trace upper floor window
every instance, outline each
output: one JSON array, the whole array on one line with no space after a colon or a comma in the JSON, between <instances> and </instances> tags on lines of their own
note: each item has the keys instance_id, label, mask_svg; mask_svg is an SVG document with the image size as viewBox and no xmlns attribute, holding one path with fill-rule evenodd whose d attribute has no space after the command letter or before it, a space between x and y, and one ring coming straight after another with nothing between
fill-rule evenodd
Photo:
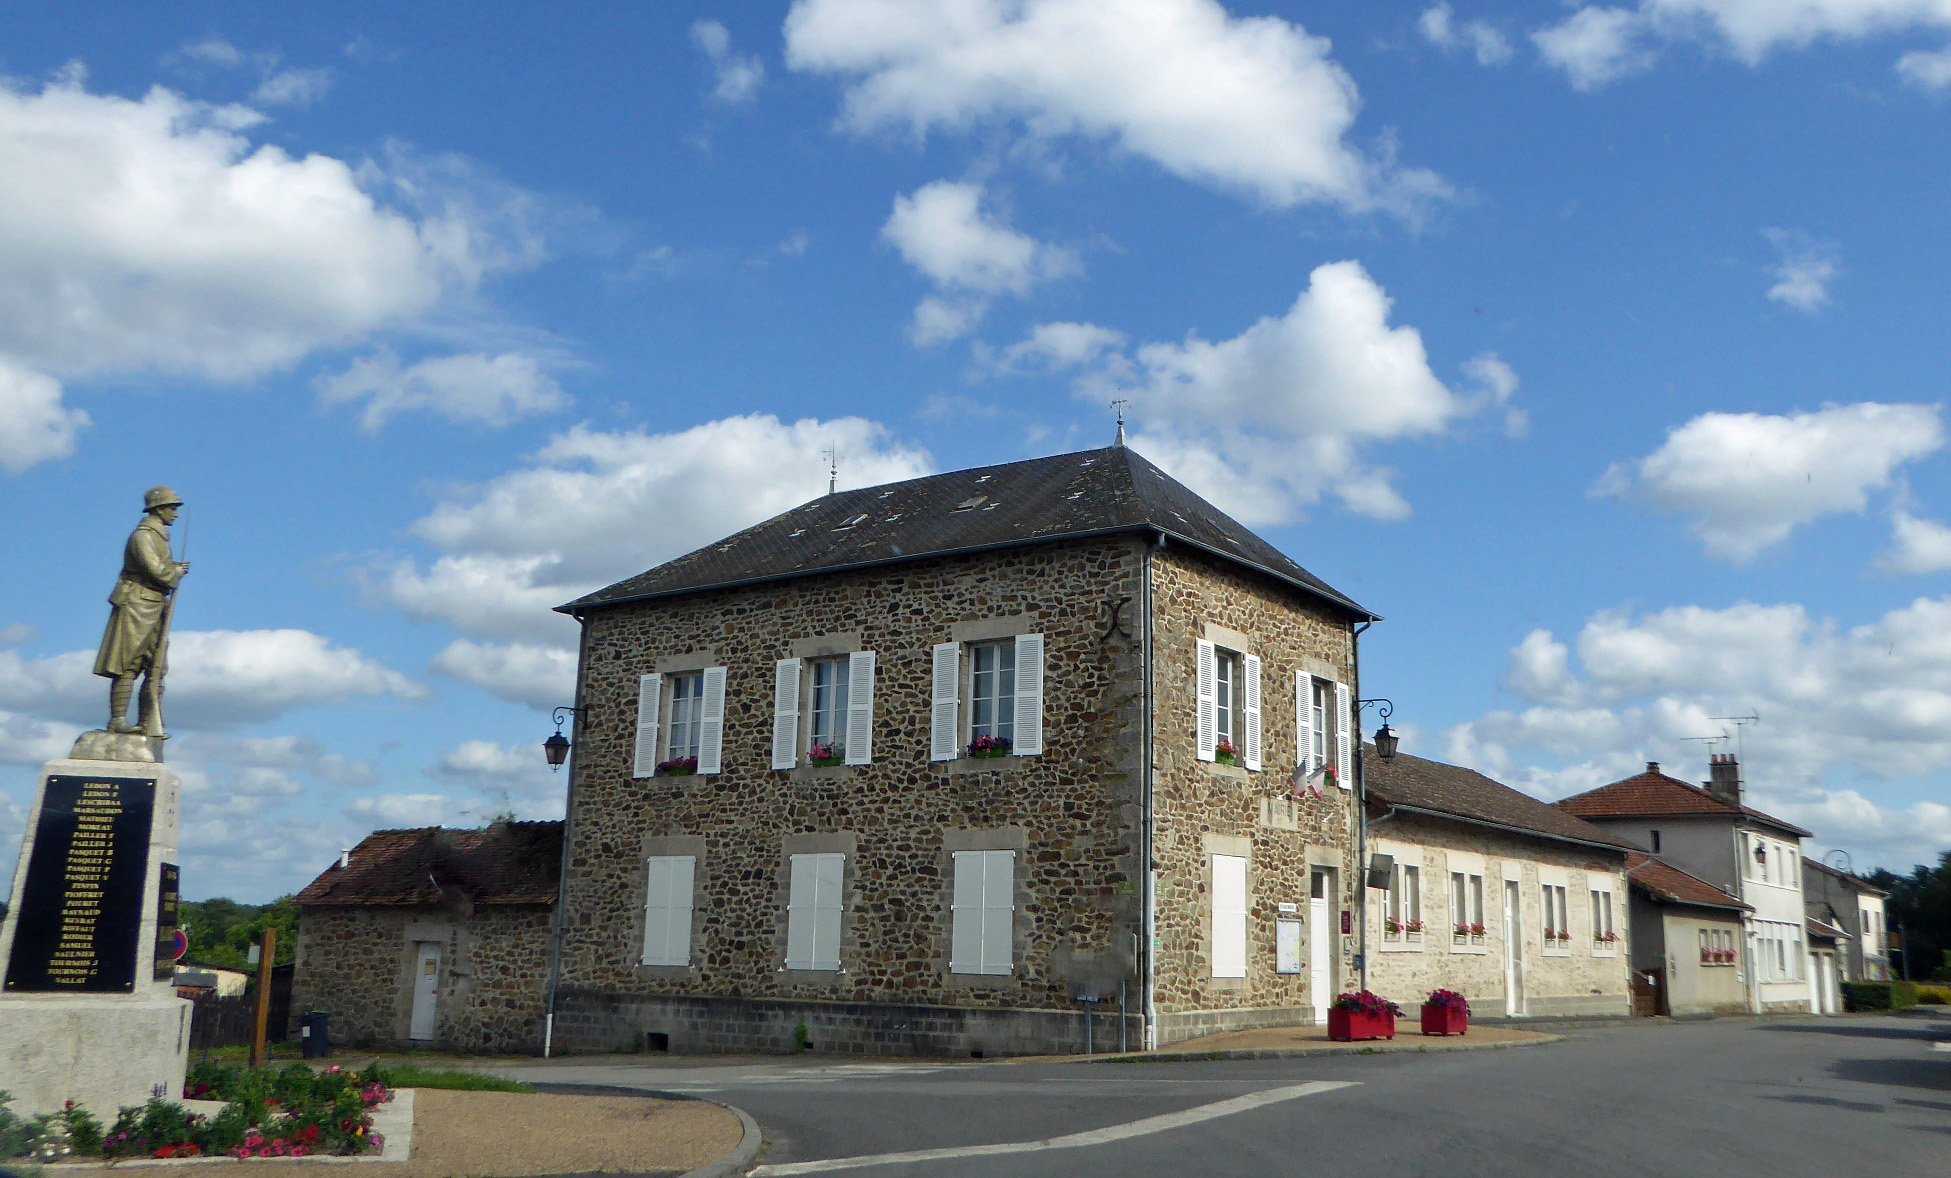
<instances>
[{"instance_id":1,"label":"upper floor window","mask_svg":"<svg viewBox=\"0 0 1951 1178\"><path fill-rule=\"evenodd\" d=\"M930 761L951 761L963 756L977 757L1041 755L1043 748L1043 693L1044 635L1027 633L1004 639L944 643L933 646L931 676Z\"/></svg>"},{"instance_id":2,"label":"upper floor window","mask_svg":"<svg viewBox=\"0 0 1951 1178\"><path fill-rule=\"evenodd\" d=\"M1016 645L1014 640L973 644L970 649L971 663L971 715L969 738L972 743L983 737L1010 741L1013 749L1015 700L1015 667Z\"/></svg>"},{"instance_id":3,"label":"upper floor window","mask_svg":"<svg viewBox=\"0 0 1951 1178\"><path fill-rule=\"evenodd\" d=\"M803 757L816 764L871 764L873 740L873 704L876 658L873 651L860 651L833 657L782 659L775 664L774 721L771 760L772 769L793 769Z\"/></svg>"},{"instance_id":4,"label":"upper floor window","mask_svg":"<svg viewBox=\"0 0 1951 1178\"><path fill-rule=\"evenodd\" d=\"M703 672L667 675L667 683L671 691L670 714L665 751L667 760L695 758L699 755L703 700Z\"/></svg>"},{"instance_id":5,"label":"upper floor window","mask_svg":"<svg viewBox=\"0 0 1951 1178\"><path fill-rule=\"evenodd\" d=\"M846 750L849 685L849 660L844 657L813 660L810 665L811 694L810 723L812 745L833 750L831 755L844 756Z\"/></svg>"},{"instance_id":6,"label":"upper floor window","mask_svg":"<svg viewBox=\"0 0 1951 1178\"><path fill-rule=\"evenodd\" d=\"M1259 771L1262 759L1261 718L1261 660L1257 656L1220 647L1211 641L1200 640L1196 642L1195 725L1197 759L1242 765L1249 770Z\"/></svg>"},{"instance_id":7,"label":"upper floor window","mask_svg":"<svg viewBox=\"0 0 1951 1178\"><path fill-rule=\"evenodd\" d=\"M1216 648L1214 657L1215 665L1214 685L1216 726L1216 743L1231 745L1236 751L1244 738L1240 730L1238 696L1241 678L1238 653Z\"/></svg>"},{"instance_id":8,"label":"upper floor window","mask_svg":"<svg viewBox=\"0 0 1951 1178\"><path fill-rule=\"evenodd\" d=\"M724 667L711 667L700 670L640 675L632 774L637 779L663 772L714 774L721 772L722 739L727 675Z\"/></svg>"}]
</instances>

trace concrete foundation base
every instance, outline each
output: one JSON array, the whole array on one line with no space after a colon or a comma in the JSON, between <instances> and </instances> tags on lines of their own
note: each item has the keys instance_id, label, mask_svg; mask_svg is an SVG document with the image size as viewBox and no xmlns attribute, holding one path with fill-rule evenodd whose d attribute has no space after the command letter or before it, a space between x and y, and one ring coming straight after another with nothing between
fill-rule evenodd
<instances>
[{"instance_id":1,"label":"concrete foundation base","mask_svg":"<svg viewBox=\"0 0 1951 1178\"><path fill-rule=\"evenodd\" d=\"M60 1110L70 1100L110 1125L121 1107L141 1105L156 1094L173 1100L181 1096L187 1064L191 1002L173 997L137 997L118 995L0 995L0 1089L10 1094L10 1110L21 1117Z\"/></svg>"}]
</instances>

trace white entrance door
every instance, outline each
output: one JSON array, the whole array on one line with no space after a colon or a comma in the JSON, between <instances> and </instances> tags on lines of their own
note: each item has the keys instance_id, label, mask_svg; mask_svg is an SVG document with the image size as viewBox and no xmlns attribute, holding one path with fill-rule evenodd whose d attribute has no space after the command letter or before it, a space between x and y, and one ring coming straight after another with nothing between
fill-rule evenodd
<instances>
[{"instance_id":1,"label":"white entrance door","mask_svg":"<svg viewBox=\"0 0 1951 1178\"><path fill-rule=\"evenodd\" d=\"M1311 890L1307 928L1308 960L1308 985L1316 1025L1325 1024L1331 1003L1331 909L1329 873L1315 870L1311 875Z\"/></svg>"},{"instance_id":2,"label":"white entrance door","mask_svg":"<svg viewBox=\"0 0 1951 1178\"><path fill-rule=\"evenodd\" d=\"M435 1014L440 972L441 946L436 942L419 942L414 978L413 1002L409 1037L414 1040L431 1040L435 1038Z\"/></svg>"},{"instance_id":3,"label":"white entrance door","mask_svg":"<svg viewBox=\"0 0 1951 1178\"><path fill-rule=\"evenodd\" d=\"M1521 914L1520 883L1508 880L1505 885L1505 904L1504 923L1506 1015L1514 1017L1524 1014L1523 975L1523 937L1520 919Z\"/></svg>"}]
</instances>

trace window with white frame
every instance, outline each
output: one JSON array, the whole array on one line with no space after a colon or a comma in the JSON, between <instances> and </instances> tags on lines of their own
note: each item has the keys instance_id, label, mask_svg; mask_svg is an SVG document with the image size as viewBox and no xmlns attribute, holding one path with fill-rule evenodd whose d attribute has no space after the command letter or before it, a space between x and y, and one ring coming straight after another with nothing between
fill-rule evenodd
<instances>
[{"instance_id":1,"label":"window with white frame","mask_svg":"<svg viewBox=\"0 0 1951 1178\"><path fill-rule=\"evenodd\" d=\"M844 756L846 748L849 684L849 660L845 658L823 658L810 661L809 674L811 693L809 713L810 747L828 749L835 756Z\"/></svg>"},{"instance_id":2,"label":"window with white frame","mask_svg":"<svg viewBox=\"0 0 1951 1178\"><path fill-rule=\"evenodd\" d=\"M950 972L978 975L1007 975L1012 972L1015 851L1010 850L954 851L953 863Z\"/></svg>"},{"instance_id":3,"label":"window with white frame","mask_svg":"<svg viewBox=\"0 0 1951 1178\"><path fill-rule=\"evenodd\" d=\"M1211 900L1212 933L1211 974L1216 979L1246 978L1247 973L1247 860L1244 856L1213 854L1211 858L1212 885Z\"/></svg>"},{"instance_id":4,"label":"window with white frame","mask_svg":"<svg viewBox=\"0 0 1951 1178\"><path fill-rule=\"evenodd\" d=\"M1348 697L1346 685L1298 671L1295 677L1297 763L1309 774L1331 768L1334 781L1344 789L1353 789L1350 739L1346 724Z\"/></svg>"},{"instance_id":5,"label":"window with white frame","mask_svg":"<svg viewBox=\"0 0 1951 1178\"><path fill-rule=\"evenodd\" d=\"M1261 687L1262 661L1258 656L1224 648L1206 640L1195 640L1195 703L1196 757L1201 761L1237 764L1251 771L1261 770Z\"/></svg>"},{"instance_id":6,"label":"window with white frame","mask_svg":"<svg viewBox=\"0 0 1951 1178\"><path fill-rule=\"evenodd\" d=\"M710 667L699 670L640 675L632 777L644 778L667 772L714 774L721 772L722 741L727 673L724 667Z\"/></svg>"},{"instance_id":7,"label":"window with white frame","mask_svg":"<svg viewBox=\"0 0 1951 1178\"><path fill-rule=\"evenodd\" d=\"M1385 940L1420 940L1423 929L1420 905L1420 869L1418 865L1404 863L1398 859L1393 869L1385 908L1384 929Z\"/></svg>"},{"instance_id":8,"label":"window with white frame","mask_svg":"<svg viewBox=\"0 0 1951 1178\"><path fill-rule=\"evenodd\" d=\"M971 666L971 719L969 735L971 741L986 737L1013 741L1015 693L1015 645L1013 641L973 643L970 648Z\"/></svg>"},{"instance_id":9,"label":"window with white frame","mask_svg":"<svg viewBox=\"0 0 1951 1178\"><path fill-rule=\"evenodd\" d=\"M646 859L645 923L641 963L646 966L679 967L690 966L690 956L695 864L694 856L654 856Z\"/></svg>"},{"instance_id":10,"label":"window with white frame","mask_svg":"<svg viewBox=\"0 0 1951 1178\"><path fill-rule=\"evenodd\" d=\"M775 669L774 722L771 762L772 769L794 769L803 759L818 764L866 765L872 763L874 692L877 656L869 650L833 657L779 659Z\"/></svg>"},{"instance_id":11,"label":"window with white frame","mask_svg":"<svg viewBox=\"0 0 1951 1178\"><path fill-rule=\"evenodd\" d=\"M703 712L703 675L702 671L667 675L671 696L665 753L667 759L696 758L699 754Z\"/></svg>"},{"instance_id":12,"label":"window with white frame","mask_svg":"<svg viewBox=\"0 0 1951 1178\"><path fill-rule=\"evenodd\" d=\"M1484 891L1482 874L1454 871L1451 875L1451 912L1453 928L1453 940L1458 943L1481 942L1486 932L1483 916Z\"/></svg>"},{"instance_id":13,"label":"window with white frame","mask_svg":"<svg viewBox=\"0 0 1951 1178\"><path fill-rule=\"evenodd\" d=\"M846 855L842 853L791 854L789 861L789 889L786 967L790 969L836 971L840 969L839 950L844 901L843 894Z\"/></svg>"},{"instance_id":14,"label":"window with white frame","mask_svg":"<svg viewBox=\"0 0 1951 1178\"><path fill-rule=\"evenodd\" d=\"M1546 951L1564 952L1569 950L1570 935L1567 886L1544 883L1541 887L1542 946Z\"/></svg>"},{"instance_id":15,"label":"window with white frame","mask_svg":"<svg viewBox=\"0 0 1951 1178\"><path fill-rule=\"evenodd\" d=\"M971 757L1040 755L1043 751L1043 697L1044 635L1020 633L1012 638L935 645L932 652L930 750L931 761L952 761L966 755Z\"/></svg>"},{"instance_id":16,"label":"window with white frame","mask_svg":"<svg viewBox=\"0 0 1951 1178\"><path fill-rule=\"evenodd\" d=\"M1593 888L1590 892L1592 938L1595 951L1612 951L1618 939L1614 923L1613 893L1609 890Z\"/></svg>"}]
</instances>

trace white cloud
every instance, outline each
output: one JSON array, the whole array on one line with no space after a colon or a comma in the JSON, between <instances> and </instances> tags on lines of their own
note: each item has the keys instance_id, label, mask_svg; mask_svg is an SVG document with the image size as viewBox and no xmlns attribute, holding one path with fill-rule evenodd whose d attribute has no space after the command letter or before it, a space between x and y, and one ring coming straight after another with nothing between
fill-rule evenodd
<instances>
[{"instance_id":1,"label":"white cloud","mask_svg":"<svg viewBox=\"0 0 1951 1178\"><path fill-rule=\"evenodd\" d=\"M742 104L754 100L764 81L764 64L757 56L736 54L731 51L730 34L724 25L715 20L701 19L693 23L690 32L692 42L707 58L715 71L715 84L711 95L716 101L730 105Z\"/></svg>"},{"instance_id":2,"label":"white cloud","mask_svg":"<svg viewBox=\"0 0 1951 1178\"><path fill-rule=\"evenodd\" d=\"M1900 77L1906 82L1916 87L1927 90L1942 90L1951 86L1951 47L1936 51L1914 51L1903 54L1896 63L1895 68Z\"/></svg>"},{"instance_id":3,"label":"white cloud","mask_svg":"<svg viewBox=\"0 0 1951 1178\"><path fill-rule=\"evenodd\" d=\"M75 725L48 721L0 710L0 764L39 766L50 760L68 755L81 728Z\"/></svg>"},{"instance_id":4,"label":"white cloud","mask_svg":"<svg viewBox=\"0 0 1951 1178\"><path fill-rule=\"evenodd\" d=\"M543 710L574 701L576 658L574 650L521 643L485 644L456 639L432 658L429 670L481 687L501 699Z\"/></svg>"},{"instance_id":5,"label":"white cloud","mask_svg":"<svg viewBox=\"0 0 1951 1178\"><path fill-rule=\"evenodd\" d=\"M1130 358L1119 355L1079 381L1079 394L1100 400L1126 396L1141 428L1132 443L1248 525L1282 522L1326 493L1336 495L1351 510L1386 519L1409 512L1386 469L1368 467L1358 453L1362 444L1443 433L1453 421L1481 407L1481 400L1457 396L1434 375L1417 329L1388 323L1392 301L1359 264L1351 261L1322 265L1284 316L1263 318L1234 338L1214 343L1190 334L1184 342L1141 344ZM1493 356L1478 372L1513 389L1516 377Z\"/></svg>"},{"instance_id":6,"label":"white cloud","mask_svg":"<svg viewBox=\"0 0 1951 1178\"><path fill-rule=\"evenodd\" d=\"M1817 241L1802 231L1768 227L1762 231L1778 254L1777 264L1769 270L1776 280L1766 293L1768 298L1804 312L1813 313L1829 303L1828 287L1840 268L1838 248L1832 243Z\"/></svg>"},{"instance_id":7,"label":"white cloud","mask_svg":"<svg viewBox=\"0 0 1951 1178\"><path fill-rule=\"evenodd\" d=\"M1795 527L1829 515L1863 510L1870 491L1888 487L1898 466L1938 450L1944 441L1938 409L1925 405L1862 403L1788 415L1706 413L1673 430L1660 448L1636 462L1613 465L1592 489L1595 494L1631 495L1664 510L1689 515L1709 554L1739 563L1787 537Z\"/></svg>"},{"instance_id":8,"label":"white cloud","mask_svg":"<svg viewBox=\"0 0 1951 1178\"><path fill-rule=\"evenodd\" d=\"M1878 566L1887 572L1898 574L1927 574L1951 569L1951 527L1915 516L1901 508L1892 511L1893 547L1878 558Z\"/></svg>"},{"instance_id":9,"label":"white cloud","mask_svg":"<svg viewBox=\"0 0 1951 1178\"><path fill-rule=\"evenodd\" d=\"M1853 42L1876 36L1951 28L1951 3L1939 0L1640 0L1635 7L1583 7L1562 21L1532 34L1547 61L1564 69L1579 89L1594 89L1630 72L1652 66L1659 43L1688 42L1723 52L1752 67L1779 50L1805 48L1818 41Z\"/></svg>"},{"instance_id":10,"label":"white cloud","mask_svg":"<svg viewBox=\"0 0 1951 1178\"><path fill-rule=\"evenodd\" d=\"M573 638L576 624L553 608L602 586L591 582L564 584L551 579L560 560L552 556L509 556L467 553L440 557L424 572L411 561L396 562L381 579L368 584L369 595L391 602L414 616L446 620L464 633L479 638L531 638L562 643Z\"/></svg>"},{"instance_id":11,"label":"white cloud","mask_svg":"<svg viewBox=\"0 0 1951 1178\"><path fill-rule=\"evenodd\" d=\"M533 358L516 352L490 356L480 352L429 358L404 367L392 350L380 347L374 354L354 360L344 372L318 378L315 386L323 403L334 405L365 401L360 424L367 433L377 432L391 416L404 411L425 410L456 422L476 422L497 428L525 416L556 411L569 405L569 398Z\"/></svg>"},{"instance_id":12,"label":"white cloud","mask_svg":"<svg viewBox=\"0 0 1951 1178\"><path fill-rule=\"evenodd\" d=\"M395 829L439 826L460 821L465 813L460 802L444 795L419 793L415 794L387 794L356 799L342 808L347 817L355 822L377 829Z\"/></svg>"},{"instance_id":13,"label":"white cloud","mask_svg":"<svg viewBox=\"0 0 1951 1178\"><path fill-rule=\"evenodd\" d=\"M87 412L63 406L61 382L11 362L6 356L0 354L0 467L13 475L41 462L66 457L74 452L77 433L91 425Z\"/></svg>"},{"instance_id":14,"label":"white cloud","mask_svg":"<svg viewBox=\"0 0 1951 1178\"><path fill-rule=\"evenodd\" d=\"M914 267L933 282L947 297L929 296L917 310L913 335L917 343L940 342L970 331L986 309L988 297L1008 293L1023 298L1039 283L1078 272L1079 262L1074 252L1039 241L1015 230L983 207L986 194L980 184L937 180L908 195L898 195L881 235Z\"/></svg>"},{"instance_id":15,"label":"white cloud","mask_svg":"<svg viewBox=\"0 0 1951 1178\"><path fill-rule=\"evenodd\" d=\"M284 68L268 74L252 93L252 101L260 105L273 105L307 106L324 98L332 86L333 76L328 68Z\"/></svg>"},{"instance_id":16,"label":"white cloud","mask_svg":"<svg viewBox=\"0 0 1951 1178\"><path fill-rule=\"evenodd\" d=\"M364 788L378 783L379 775L372 762L328 752L317 739L309 735L243 736L195 730L173 737L169 756L173 765L187 764L205 768L222 765L250 769L269 769L284 773L301 772L341 788Z\"/></svg>"},{"instance_id":17,"label":"white cloud","mask_svg":"<svg viewBox=\"0 0 1951 1178\"><path fill-rule=\"evenodd\" d=\"M1458 24L1450 3L1440 3L1425 10L1418 20L1419 30L1428 42L1448 52L1470 51L1481 66L1503 65L1511 59L1512 51L1509 41L1496 28L1481 20L1471 20Z\"/></svg>"},{"instance_id":18,"label":"white cloud","mask_svg":"<svg viewBox=\"0 0 1951 1178\"><path fill-rule=\"evenodd\" d=\"M194 42L186 43L179 51L182 56L196 61L228 68L244 64L247 59L243 52L226 40L213 36Z\"/></svg>"},{"instance_id":19,"label":"white cloud","mask_svg":"<svg viewBox=\"0 0 1951 1178\"><path fill-rule=\"evenodd\" d=\"M1122 332L1092 324L1071 322L1052 322L1036 326L1022 340L999 351L979 341L973 347L978 364L996 374L1016 374L1034 367L1053 372L1095 364L1108 354L1124 347L1128 339Z\"/></svg>"},{"instance_id":20,"label":"white cloud","mask_svg":"<svg viewBox=\"0 0 1951 1178\"><path fill-rule=\"evenodd\" d=\"M432 770L437 775L475 788L482 795L485 811L511 809L523 819L557 819L563 816L565 797L562 771L553 771L547 766L538 740L527 744L509 746L483 740L467 740L444 753Z\"/></svg>"},{"instance_id":21,"label":"white cloud","mask_svg":"<svg viewBox=\"0 0 1951 1178\"><path fill-rule=\"evenodd\" d=\"M1555 640L1549 631L1540 629L1531 632L1511 652L1506 677L1507 686L1524 698L1551 703L1566 703L1575 698L1577 685L1569 670L1569 648Z\"/></svg>"},{"instance_id":22,"label":"white cloud","mask_svg":"<svg viewBox=\"0 0 1951 1178\"><path fill-rule=\"evenodd\" d=\"M37 627L23 623L14 623L0 627L0 646L20 645L33 641L40 636Z\"/></svg>"},{"instance_id":23,"label":"white cloud","mask_svg":"<svg viewBox=\"0 0 1951 1178\"><path fill-rule=\"evenodd\" d=\"M1368 157L1344 141L1360 105L1354 81L1329 56L1329 42L1277 17L1232 17L1214 0L965 0L953 3L912 4L891 0L799 0L785 19L786 57L791 68L846 78L843 123L859 132L906 128L918 139L933 130L962 131L993 123L1011 123L1030 139L1050 142L1074 136L1113 145L1193 182L1244 193L1273 208L1327 202L1355 212L1382 207L1408 210L1449 190L1436 175Z\"/></svg>"}]
</instances>

